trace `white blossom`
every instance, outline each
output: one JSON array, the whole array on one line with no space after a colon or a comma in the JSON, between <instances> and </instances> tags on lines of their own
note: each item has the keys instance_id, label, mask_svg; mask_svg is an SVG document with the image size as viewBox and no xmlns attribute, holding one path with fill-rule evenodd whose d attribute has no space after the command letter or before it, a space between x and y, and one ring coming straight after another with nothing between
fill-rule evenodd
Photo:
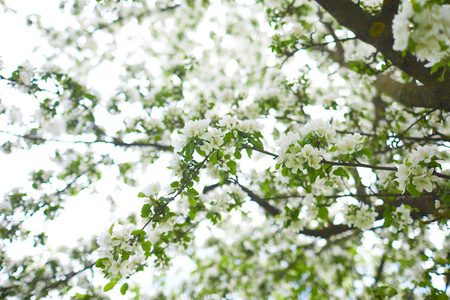
<instances>
[{"instance_id":1,"label":"white blossom","mask_svg":"<svg viewBox=\"0 0 450 300\"><path fill-rule=\"evenodd\" d=\"M368 204L363 203L360 207L352 204L346 206L346 211L344 217L345 223L350 226L353 225L361 229L362 230L366 230L372 227L376 217L379 214L372 209Z\"/></svg>"},{"instance_id":2,"label":"white blossom","mask_svg":"<svg viewBox=\"0 0 450 300\"><path fill-rule=\"evenodd\" d=\"M19 75L21 82L24 86L28 86L31 85L31 82L33 78L33 68L29 62L27 60L26 62L22 64L21 69L20 67Z\"/></svg>"},{"instance_id":3,"label":"white blossom","mask_svg":"<svg viewBox=\"0 0 450 300\"><path fill-rule=\"evenodd\" d=\"M391 227L395 234L397 231L405 226L409 225L413 223L413 220L410 215L410 209L406 208L404 204L401 204L400 206L396 208L396 209L392 214L394 222L394 226Z\"/></svg>"},{"instance_id":4,"label":"white blossom","mask_svg":"<svg viewBox=\"0 0 450 300\"><path fill-rule=\"evenodd\" d=\"M336 142L336 133L329 122L319 118L308 122L305 126L301 128L301 136L305 138L308 134L313 133L317 135L318 137L323 138L326 142L330 142L332 143Z\"/></svg>"},{"instance_id":5,"label":"white blossom","mask_svg":"<svg viewBox=\"0 0 450 300\"><path fill-rule=\"evenodd\" d=\"M189 121L185 124L185 128L181 130L182 134L187 138L198 136L201 136L206 130L208 126L210 121L208 120L195 120L193 121Z\"/></svg>"},{"instance_id":6,"label":"white blossom","mask_svg":"<svg viewBox=\"0 0 450 300\"><path fill-rule=\"evenodd\" d=\"M392 28L394 40L393 49L397 51L401 51L409 49L411 50L410 45L414 45L413 52L420 61L427 61L426 67L430 67L450 55L449 49L450 45L450 5L429 4L424 1L414 1L416 5L420 6L420 11L414 11L412 7L411 0L403 0L401 8L399 12L394 18Z\"/></svg>"},{"instance_id":7,"label":"white blossom","mask_svg":"<svg viewBox=\"0 0 450 300\"><path fill-rule=\"evenodd\" d=\"M365 138L358 133L354 133L353 135L347 135L342 138L337 144L336 142L336 146L338 149L340 154L351 154L359 150L360 146L365 140Z\"/></svg>"},{"instance_id":8,"label":"white blossom","mask_svg":"<svg viewBox=\"0 0 450 300\"><path fill-rule=\"evenodd\" d=\"M159 182L155 182L150 184L143 190L144 195L148 197L157 196L160 191L161 191L161 187Z\"/></svg>"},{"instance_id":9,"label":"white blossom","mask_svg":"<svg viewBox=\"0 0 450 300\"><path fill-rule=\"evenodd\" d=\"M220 121L219 119L218 125L222 127L226 127L227 129L234 128L238 123L237 117L235 116L225 115Z\"/></svg>"}]
</instances>

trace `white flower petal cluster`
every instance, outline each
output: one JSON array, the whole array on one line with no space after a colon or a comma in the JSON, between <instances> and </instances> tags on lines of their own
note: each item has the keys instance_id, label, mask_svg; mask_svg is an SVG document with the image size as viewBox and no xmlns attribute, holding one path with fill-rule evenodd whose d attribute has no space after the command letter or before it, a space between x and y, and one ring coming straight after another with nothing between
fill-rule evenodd
<instances>
[{"instance_id":1,"label":"white flower petal cluster","mask_svg":"<svg viewBox=\"0 0 450 300\"><path fill-rule=\"evenodd\" d=\"M316 135L320 138L324 140L325 142L334 143L337 141L336 136L336 131L334 130L329 122L322 119L316 119L308 122L301 128L300 133L303 138L312 133Z\"/></svg>"},{"instance_id":2,"label":"white flower petal cluster","mask_svg":"<svg viewBox=\"0 0 450 300\"><path fill-rule=\"evenodd\" d=\"M280 148L279 154L281 154L286 153L290 145L291 145L298 142L301 139L299 133L287 132L287 133L280 136L279 140L277 140L277 144Z\"/></svg>"},{"instance_id":3,"label":"white flower petal cluster","mask_svg":"<svg viewBox=\"0 0 450 300\"><path fill-rule=\"evenodd\" d=\"M438 153L435 147L427 146L418 146L416 150L412 152L411 156L406 159L405 163L399 166L395 174L396 178L395 181L397 181L399 185L399 189L404 192L408 184L411 183L415 187L418 192L422 192L424 190L431 193L433 189L433 183L439 178L434 175L434 168L428 168L423 165L436 160Z\"/></svg>"},{"instance_id":4,"label":"white flower petal cluster","mask_svg":"<svg viewBox=\"0 0 450 300\"><path fill-rule=\"evenodd\" d=\"M223 137L224 135L222 131L218 129L213 128L209 128L207 132L202 135L202 139L204 139L205 143L201 146L201 150L208 152L215 149L220 149L223 143Z\"/></svg>"},{"instance_id":5,"label":"white flower petal cluster","mask_svg":"<svg viewBox=\"0 0 450 300\"><path fill-rule=\"evenodd\" d=\"M27 61L21 65L19 73L19 77L21 82L24 86L30 86L33 78L33 68L31 64Z\"/></svg>"},{"instance_id":6,"label":"white flower petal cluster","mask_svg":"<svg viewBox=\"0 0 450 300\"><path fill-rule=\"evenodd\" d=\"M278 159L279 162L284 164L287 168L291 169L293 173L298 173L299 169L303 169L303 164L306 163L311 167L318 170L321 166L323 151L315 148L308 144L303 147L298 144L291 145L288 149L290 152L281 154Z\"/></svg>"},{"instance_id":7,"label":"white flower petal cluster","mask_svg":"<svg viewBox=\"0 0 450 300\"><path fill-rule=\"evenodd\" d=\"M264 125L254 120L241 120L243 121L238 121L237 129L243 132L248 133L253 133L260 132L264 127Z\"/></svg>"},{"instance_id":8,"label":"white flower petal cluster","mask_svg":"<svg viewBox=\"0 0 450 300\"><path fill-rule=\"evenodd\" d=\"M376 217L377 217L378 213L373 210L368 204L363 204L359 207L353 204L347 205L345 215L344 213L345 219L345 223L350 226L354 225L362 230L366 230L372 227Z\"/></svg>"},{"instance_id":9,"label":"white flower petal cluster","mask_svg":"<svg viewBox=\"0 0 450 300\"><path fill-rule=\"evenodd\" d=\"M359 150L364 142L365 141L365 137L361 136L358 132L353 134L344 136L340 141L336 143L336 147L337 147L340 154L351 154Z\"/></svg>"},{"instance_id":10,"label":"white flower petal cluster","mask_svg":"<svg viewBox=\"0 0 450 300\"><path fill-rule=\"evenodd\" d=\"M138 242L131 246L130 241L132 237L133 228L130 226L126 226L119 230L114 230L111 236L110 232L105 232L97 237L97 243L100 247L99 251L100 255L100 258L108 258L103 263L106 268L106 270L112 277L121 276L126 276L132 272L142 264L145 260L145 258L142 250ZM124 251L135 253L133 259L129 259L123 260L121 256L117 254L117 249L119 248Z\"/></svg>"},{"instance_id":11,"label":"white flower petal cluster","mask_svg":"<svg viewBox=\"0 0 450 300\"><path fill-rule=\"evenodd\" d=\"M185 128L181 130L181 131L183 135L186 139L193 137L197 137L202 136L205 132L209 125L210 121L202 119L200 120L189 121L185 124Z\"/></svg>"},{"instance_id":12,"label":"white flower petal cluster","mask_svg":"<svg viewBox=\"0 0 450 300\"><path fill-rule=\"evenodd\" d=\"M219 119L218 125L221 127L225 127L228 129L232 129L236 127L238 123L238 120L236 116L225 115L220 121Z\"/></svg>"},{"instance_id":13,"label":"white flower petal cluster","mask_svg":"<svg viewBox=\"0 0 450 300\"><path fill-rule=\"evenodd\" d=\"M161 190L161 187L159 182L155 182L150 184L143 190L143 194L148 197L157 196Z\"/></svg>"},{"instance_id":14,"label":"white flower petal cluster","mask_svg":"<svg viewBox=\"0 0 450 300\"><path fill-rule=\"evenodd\" d=\"M394 18L392 27L394 39L393 50L400 51L411 49L420 61L428 61L427 67L430 67L450 55L449 49L450 45L450 5L442 5L434 4L430 5L422 1L404 0L400 11ZM421 7L413 10L413 3ZM412 45L415 47L410 47Z\"/></svg>"},{"instance_id":15,"label":"white flower petal cluster","mask_svg":"<svg viewBox=\"0 0 450 300\"><path fill-rule=\"evenodd\" d=\"M404 204L403 204L398 207L397 207L395 211L392 212L393 222L393 226L391 227L394 233L398 232L397 231L405 226L409 225L413 223L413 220L410 215L411 210L407 208L406 208Z\"/></svg>"}]
</instances>

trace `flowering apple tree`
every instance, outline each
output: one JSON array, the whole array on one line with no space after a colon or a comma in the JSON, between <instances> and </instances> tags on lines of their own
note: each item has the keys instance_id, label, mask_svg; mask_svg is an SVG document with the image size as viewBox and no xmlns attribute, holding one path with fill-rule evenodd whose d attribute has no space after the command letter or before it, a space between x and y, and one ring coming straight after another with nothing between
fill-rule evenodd
<instances>
[{"instance_id":1,"label":"flowering apple tree","mask_svg":"<svg viewBox=\"0 0 450 300\"><path fill-rule=\"evenodd\" d=\"M11 188L0 201L0 298L13 299L64 297L79 299L103 299L115 296L156 299L388 299L448 299L450 280L450 244L448 239L450 211L450 5L444 0L186 1L117 0L77 1L61 0L58 9L67 22L54 23L37 13L27 16L28 27L41 33L43 42L36 51L38 59L28 59L18 66L10 66L5 56L0 74L2 89L24 93L29 101L22 105L6 93L0 101L0 142L5 162L11 154L31 155L43 149L51 159L44 167L33 171L24 186ZM97 194L111 201L111 210L97 213L111 215L112 221L102 225L103 232L82 239L76 247L51 248L47 243L47 232L31 227L33 218L49 224L63 213L66 201L92 192L107 179L110 195ZM157 173L160 160L171 170L171 177L148 180L146 172ZM29 241L38 253L14 257L12 249ZM12 1L0 1L0 7L4 15L15 15L18 9ZM132 207L131 201L140 207L121 217L117 207ZM126 187L135 191L125 197L115 197L116 190ZM77 222L88 222L80 215Z\"/></svg>"}]
</instances>

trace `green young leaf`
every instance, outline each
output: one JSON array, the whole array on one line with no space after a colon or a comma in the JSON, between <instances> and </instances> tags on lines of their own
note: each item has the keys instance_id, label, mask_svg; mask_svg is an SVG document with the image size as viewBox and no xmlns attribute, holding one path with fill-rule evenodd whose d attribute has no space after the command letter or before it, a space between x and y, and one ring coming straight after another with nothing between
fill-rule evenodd
<instances>
[{"instance_id":1,"label":"green young leaf","mask_svg":"<svg viewBox=\"0 0 450 300\"><path fill-rule=\"evenodd\" d=\"M327 207L325 206L321 206L320 205L318 214L319 218L320 218L325 221L328 221L328 212L329 214Z\"/></svg>"},{"instance_id":2,"label":"green young leaf","mask_svg":"<svg viewBox=\"0 0 450 300\"><path fill-rule=\"evenodd\" d=\"M253 151L252 149L246 148L246 151L249 158L251 158Z\"/></svg>"},{"instance_id":3,"label":"green young leaf","mask_svg":"<svg viewBox=\"0 0 450 300\"><path fill-rule=\"evenodd\" d=\"M421 196L421 192L417 191L417 190L414 185L410 184L408 184L407 187L408 192L415 197L419 197Z\"/></svg>"},{"instance_id":4,"label":"green young leaf","mask_svg":"<svg viewBox=\"0 0 450 300\"><path fill-rule=\"evenodd\" d=\"M436 72L443 64L442 62L437 62L439 63L434 64L431 69L430 72L430 74L432 74Z\"/></svg>"},{"instance_id":5,"label":"green young leaf","mask_svg":"<svg viewBox=\"0 0 450 300\"><path fill-rule=\"evenodd\" d=\"M239 160L239 158L240 160L242 156L240 150L236 149L236 151L234 153L234 157Z\"/></svg>"},{"instance_id":6,"label":"green young leaf","mask_svg":"<svg viewBox=\"0 0 450 300\"><path fill-rule=\"evenodd\" d=\"M316 170L314 168L308 167L307 168L308 176L310 180L311 183L314 183L316 181L317 177Z\"/></svg>"},{"instance_id":7,"label":"green young leaf","mask_svg":"<svg viewBox=\"0 0 450 300\"><path fill-rule=\"evenodd\" d=\"M149 241L143 241L145 242L141 242L141 246L142 250L146 253L150 252L151 246L151 242Z\"/></svg>"},{"instance_id":8,"label":"green young leaf","mask_svg":"<svg viewBox=\"0 0 450 300\"><path fill-rule=\"evenodd\" d=\"M333 171L333 174L337 176L345 177L347 176L347 172L341 167L337 168L337 169Z\"/></svg>"},{"instance_id":9,"label":"green young leaf","mask_svg":"<svg viewBox=\"0 0 450 300\"><path fill-rule=\"evenodd\" d=\"M138 194L138 198L147 198L148 196L143 193L144 192L139 192Z\"/></svg>"},{"instance_id":10,"label":"green young leaf","mask_svg":"<svg viewBox=\"0 0 450 300\"><path fill-rule=\"evenodd\" d=\"M195 199L191 197L188 197L188 202L194 207L196 207L197 203Z\"/></svg>"},{"instance_id":11,"label":"green young leaf","mask_svg":"<svg viewBox=\"0 0 450 300\"><path fill-rule=\"evenodd\" d=\"M386 204L384 212L383 211L384 222L383 226L386 227L386 228L391 226L393 218L391 213L390 206Z\"/></svg>"},{"instance_id":12,"label":"green young leaf","mask_svg":"<svg viewBox=\"0 0 450 300\"><path fill-rule=\"evenodd\" d=\"M113 289L114 287L118 282L118 280L116 279L114 279L107 284L105 286L103 290L104 291L106 292Z\"/></svg>"},{"instance_id":13,"label":"green young leaf","mask_svg":"<svg viewBox=\"0 0 450 300\"><path fill-rule=\"evenodd\" d=\"M225 164L232 170L236 168L237 164L235 161L229 160L231 161L229 161Z\"/></svg>"},{"instance_id":14,"label":"green young leaf","mask_svg":"<svg viewBox=\"0 0 450 300\"><path fill-rule=\"evenodd\" d=\"M334 186L334 182L332 181L328 181L330 180L326 181L325 181L324 185L329 187L333 187Z\"/></svg>"},{"instance_id":15,"label":"green young leaf","mask_svg":"<svg viewBox=\"0 0 450 300\"><path fill-rule=\"evenodd\" d=\"M113 228L115 224L114 222L110 227L109 230L109 235L112 236L113 232Z\"/></svg>"},{"instance_id":16,"label":"green young leaf","mask_svg":"<svg viewBox=\"0 0 450 300\"><path fill-rule=\"evenodd\" d=\"M137 230L134 230L132 233L132 235L140 235L140 236L141 241L144 237L145 239L146 233L144 230L140 229Z\"/></svg>"},{"instance_id":17,"label":"green young leaf","mask_svg":"<svg viewBox=\"0 0 450 300\"><path fill-rule=\"evenodd\" d=\"M123 283L120 289L121 294L124 295L125 295L129 287L128 283L124 283L124 285Z\"/></svg>"},{"instance_id":18,"label":"green young leaf","mask_svg":"<svg viewBox=\"0 0 450 300\"><path fill-rule=\"evenodd\" d=\"M225 145L226 144L227 144L231 142L232 138L233 137L231 132L227 132L229 133L226 133L223 139Z\"/></svg>"},{"instance_id":19,"label":"green young leaf","mask_svg":"<svg viewBox=\"0 0 450 300\"><path fill-rule=\"evenodd\" d=\"M95 266L99 268L103 268L102 269L106 266L105 263L106 262L110 261L109 260L109 258L101 258L97 260Z\"/></svg>"},{"instance_id":20,"label":"green young leaf","mask_svg":"<svg viewBox=\"0 0 450 300\"><path fill-rule=\"evenodd\" d=\"M191 209L189 212L189 218L192 220L190 221L194 221L197 213L197 210L195 209Z\"/></svg>"},{"instance_id":21,"label":"green young leaf","mask_svg":"<svg viewBox=\"0 0 450 300\"><path fill-rule=\"evenodd\" d=\"M195 150L195 146L194 141L191 141L187 143L187 145L182 149L184 150L185 160L188 161L192 160L194 151Z\"/></svg>"},{"instance_id":22,"label":"green young leaf","mask_svg":"<svg viewBox=\"0 0 450 300\"><path fill-rule=\"evenodd\" d=\"M144 204L141 210L141 217L143 218L147 218L149 215L151 211L151 207L150 204Z\"/></svg>"},{"instance_id":23,"label":"green young leaf","mask_svg":"<svg viewBox=\"0 0 450 300\"><path fill-rule=\"evenodd\" d=\"M363 148L360 150L366 157L371 158L373 155L372 151L368 148Z\"/></svg>"},{"instance_id":24,"label":"green young leaf","mask_svg":"<svg viewBox=\"0 0 450 300\"><path fill-rule=\"evenodd\" d=\"M209 161L213 164L217 164L218 162L218 160L217 155L212 155L209 157Z\"/></svg>"}]
</instances>

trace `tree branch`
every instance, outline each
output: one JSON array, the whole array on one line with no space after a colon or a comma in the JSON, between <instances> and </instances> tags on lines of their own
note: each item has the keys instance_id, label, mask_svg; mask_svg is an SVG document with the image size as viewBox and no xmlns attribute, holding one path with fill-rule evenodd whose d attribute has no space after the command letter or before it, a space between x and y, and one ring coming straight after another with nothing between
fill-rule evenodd
<instances>
[{"instance_id":1,"label":"tree branch","mask_svg":"<svg viewBox=\"0 0 450 300\"><path fill-rule=\"evenodd\" d=\"M244 186L239 183L240 182L235 182L250 198L251 200L255 202L263 208L264 208L264 210L270 214L270 215L275 216L280 214L280 211L275 207L269 204L269 203L258 196L250 190Z\"/></svg>"},{"instance_id":2,"label":"tree branch","mask_svg":"<svg viewBox=\"0 0 450 300\"><path fill-rule=\"evenodd\" d=\"M396 101L408 107L438 108L441 108L450 112L450 101L442 104L433 96L433 92L426 86L419 86L413 81L407 84L403 84L393 79L389 76L382 74L378 74L376 79L373 84L378 91L390 97Z\"/></svg>"},{"instance_id":3,"label":"tree branch","mask_svg":"<svg viewBox=\"0 0 450 300\"><path fill-rule=\"evenodd\" d=\"M152 147L164 151L173 151L173 146L167 146L153 143L141 142L138 141L129 143L124 142L116 138L113 138L113 141L100 140L90 141L84 141L80 140L72 141L61 140L51 139L47 139L40 137L27 134L23 135L15 134L4 130L0 130L0 133L4 133L35 142L45 143L48 142L60 143L77 144L84 144L88 145L95 144L111 144L115 146L128 147Z\"/></svg>"},{"instance_id":4,"label":"tree branch","mask_svg":"<svg viewBox=\"0 0 450 300\"><path fill-rule=\"evenodd\" d=\"M325 164L342 166L357 167L369 168L375 170L383 170L397 172L398 169L396 167L380 166L361 163L357 162L358 163L346 162L336 162L328 161L324 159L319 163ZM248 148L267 155L271 156L278 159L278 155L259 148L257 147L248 147L244 146L244 148ZM433 172L433 176L434 175L441 178L450 179L450 175L448 175L436 172Z\"/></svg>"},{"instance_id":5,"label":"tree branch","mask_svg":"<svg viewBox=\"0 0 450 300\"><path fill-rule=\"evenodd\" d=\"M337 20L338 23L352 31L358 39L373 46L379 51L394 65L429 88L434 102L437 104L437 108L448 109L450 98L450 77L447 75L443 81L437 81L441 74L437 72L430 74L430 69L425 67L424 62L418 62L416 57L409 53L409 52L403 57L401 52L395 51L392 48L393 43L392 28L392 18L397 11L399 0L384 1L382 11L379 15L374 16L366 12L357 4L350 0L315 0L318 4ZM378 31L373 29L378 27Z\"/></svg>"}]
</instances>

